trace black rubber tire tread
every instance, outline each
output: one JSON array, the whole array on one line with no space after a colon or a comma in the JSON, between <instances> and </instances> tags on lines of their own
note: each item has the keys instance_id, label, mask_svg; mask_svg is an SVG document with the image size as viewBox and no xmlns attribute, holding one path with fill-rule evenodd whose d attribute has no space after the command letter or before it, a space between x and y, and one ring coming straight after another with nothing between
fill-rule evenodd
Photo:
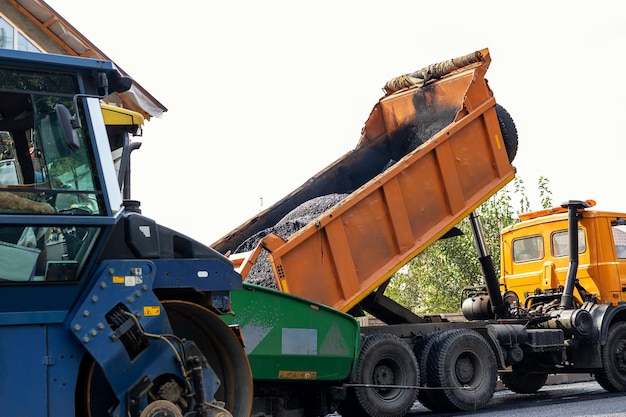
<instances>
[{"instance_id":1,"label":"black rubber tire tread","mask_svg":"<svg viewBox=\"0 0 626 417\"><path fill-rule=\"evenodd\" d=\"M360 351L355 373L355 382L359 384L369 384L415 386L419 386L419 370L417 361L410 347L398 337L390 334L374 334L366 337ZM349 414L354 415L374 417L401 417L408 413L416 401L417 390L406 389L354 387L355 404L360 410L353 409ZM380 380L379 376L384 376L385 380Z\"/></svg>"},{"instance_id":2,"label":"black rubber tire tread","mask_svg":"<svg viewBox=\"0 0 626 417\"><path fill-rule=\"evenodd\" d=\"M432 382L432 386L441 388L432 392L434 411L440 412L459 411L473 411L482 408L492 399L497 381L497 375L496 358L489 343L476 331L468 329L457 329L444 332L437 341L428 358L428 379ZM459 377L463 377L467 381L461 381ZM474 387L474 389L465 389L465 387Z\"/></svg>"},{"instance_id":3,"label":"black rubber tire tread","mask_svg":"<svg viewBox=\"0 0 626 417\"><path fill-rule=\"evenodd\" d=\"M606 390L610 392L622 392L626 391L626 322L619 322L612 324L608 331L606 343L601 347L602 367L594 373L597 382Z\"/></svg>"},{"instance_id":4,"label":"black rubber tire tread","mask_svg":"<svg viewBox=\"0 0 626 417\"><path fill-rule=\"evenodd\" d=\"M537 373L531 373L524 370L513 367L512 372L506 372L500 373L500 379L505 386L510 390L516 393L523 394L533 394L540 390L545 384L549 375L543 372Z\"/></svg>"},{"instance_id":5,"label":"black rubber tire tread","mask_svg":"<svg viewBox=\"0 0 626 417\"><path fill-rule=\"evenodd\" d=\"M413 351L418 361L420 376L420 387L424 387L429 388L429 385L427 377L427 366L428 356L432 346L436 343L438 338L445 332L443 331L436 331L423 336L415 346ZM425 407L432 410L434 406L430 389L419 389L417 398L420 403Z\"/></svg>"},{"instance_id":6,"label":"black rubber tire tread","mask_svg":"<svg viewBox=\"0 0 626 417\"><path fill-rule=\"evenodd\" d=\"M346 391L346 396L340 403L337 410L341 417L361 417L362 410L358 403L354 389L353 387L348 387ZM367 336L360 334L359 346L362 347Z\"/></svg>"},{"instance_id":7,"label":"black rubber tire tread","mask_svg":"<svg viewBox=\"0 0 626 417\"><path fill-rule=\"evenodd\" d=\"M518 133L514 121L506 109L499 104L495 104L495 108L499 123L505 148L507 151L509 162L513 161L517 153L518 147Z\"/></svg>"}]
</instances>

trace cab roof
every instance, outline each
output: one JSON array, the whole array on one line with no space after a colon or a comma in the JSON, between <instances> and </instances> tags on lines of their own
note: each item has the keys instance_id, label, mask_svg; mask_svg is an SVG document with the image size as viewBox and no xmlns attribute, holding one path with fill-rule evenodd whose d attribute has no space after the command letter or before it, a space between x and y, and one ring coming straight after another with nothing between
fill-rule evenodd
<instances>
[{"instance_id":1,"label":"cab roof","mask_svg":"<svg viewBox=\"0 0 626 417\"><path fill-rule=\"evenodd\" d=\"M35 68L44 68L67 69L86 71L92 70L95 71L118 72L117 68L111 61L88 58L84 58L55 54L46 54L42 53L0 48L0 59L3 64L16 65L22 67L27 66Z\"/></svg>"}]
</instances>

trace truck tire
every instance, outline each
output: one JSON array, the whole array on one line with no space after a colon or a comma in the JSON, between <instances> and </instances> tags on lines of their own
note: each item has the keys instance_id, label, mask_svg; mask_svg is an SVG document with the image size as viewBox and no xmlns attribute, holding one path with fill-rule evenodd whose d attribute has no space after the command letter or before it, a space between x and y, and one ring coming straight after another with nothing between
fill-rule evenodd
<instances>
[{"instance_id":1,"label":"truck tire","mask_svg":"<svg viewBox=\"0 0 626 417\"><path fill-rule=\"evenodd\" d=\"M510 390L516 393L523 394L533 394L540 390L545 384L549 375L545 372L535 373L530 373L524 370L513 368L512 372L500 373L500 378L503 384Z\"/></svg>"},{"instance_id":2,"label":"truck tire","mask_svg":"<svg viewBox=\"0 0 626 417\"><path fill-rule=\"evenodd\" d=\"M622 392L626 391L626 322L617 322L610 327L607 336L606 343L601 347L602 364L602 368L594 372L596 380L604 389L610 392Z\"/></svg>"},{"instance_id":3,"label":"truck tire","mask_svg":"<svg viewBox=\"0 0 626 417\"><path fill-rule=\"evenodd\" d=\"M506 149L509 162L513 161L516 155L518 148L518 135L515 123L506 109L499 104L495 104L495 108L499 123L505 148Z\"/></svg>"},{"instance_id":4,"label":"truck tire","mask_svg":"<svg viewBox=\"0 0 626 417\"><path fill-rule=\"evenodd\" d=\"M432 395L427 377L427 365L428 357L432 347L437 341L439 336L443 334L443 331L437 331L424 335L414 347L414 353L418 361L420 376L420 387L424 387L424 389L419 389L417 398L420 403L425 407L432 410L436 406L432 403L436 400L432 399Z\"/></svg>"},{"instance_id":5,"label":"truck tire","mask_svg":"<svg viewBox=\"0 0 626 417\"><path fill-rule=\"evenodd\" d=\"M360 351L355 373L355 383L366 385L396 385L404 387L417 387L419 383L419 373L417 361L410 347L398 337L388 334L374 334L366 337ZM352 398L340 410L341 416L398 417L403 416L409 412L416 400L417 392L416 388L399 388L356 386L348 392Z\"/></svg>"},{"instance_id":6,"label":"truck tire","mask_svg":"<svg viewBox=\"0 0 626 417\"><path fill-rule=\"evenodd\" d=\"M466 329L458 329L445 332L438 340L431 350L428 360L428 380L432 382L432 386L441 388L432 392L433 405L436 412L459 411L472 411L482 408L490 401L494 394L497 380L497 370L495 356L488 342L474 330Z\"/></svg>"}]
</instances>

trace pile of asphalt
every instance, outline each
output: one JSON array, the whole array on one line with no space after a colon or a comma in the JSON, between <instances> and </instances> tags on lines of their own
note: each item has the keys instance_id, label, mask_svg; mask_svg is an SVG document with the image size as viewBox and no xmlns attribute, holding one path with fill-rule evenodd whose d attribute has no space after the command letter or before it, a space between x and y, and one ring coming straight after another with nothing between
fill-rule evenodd
<instances>
[{"instance_id":1,"label":"pile of asphalt","mask_svg":"<svg viewBox=\"0 0 626 417\"><path fill-rule=\"evenodd\" d=\"M295 233L316 219L326 211L336 205L345 198L349 194L330 194L311 199L305 202L287 214L278 222L273 226L260 231L243 242L234 252L239 253L253 250L264 237L271 233L274 233L286 240ZM267 251L262 249L258 258L251 270L245 278L245 282L271 288L277 288Z\"/></svg>"}]
</instances>

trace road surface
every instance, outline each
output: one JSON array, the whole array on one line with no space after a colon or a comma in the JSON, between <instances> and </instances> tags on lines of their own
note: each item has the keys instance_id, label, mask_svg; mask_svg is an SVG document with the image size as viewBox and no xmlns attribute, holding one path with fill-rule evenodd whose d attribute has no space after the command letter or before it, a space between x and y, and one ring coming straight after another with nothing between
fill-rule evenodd
<instances>
[{"instance_id":1,"label":"road surface","mask_svg":"<svg viewBox=\"0 0 626 417\"><path fill-rule=\"evenodd\" d=\"M601 388L597 383L592 381L557 385L548 385L542 388L538 393L530 395L515 394L508 390L497 391L489 404L481 410L471 413L434 413L417 404L411 412L410 417L502 417L529 417L533 416L550 417L611 417L626 416L626 398L623 393L610 393Z\"/></svg>"}]
</instances>

